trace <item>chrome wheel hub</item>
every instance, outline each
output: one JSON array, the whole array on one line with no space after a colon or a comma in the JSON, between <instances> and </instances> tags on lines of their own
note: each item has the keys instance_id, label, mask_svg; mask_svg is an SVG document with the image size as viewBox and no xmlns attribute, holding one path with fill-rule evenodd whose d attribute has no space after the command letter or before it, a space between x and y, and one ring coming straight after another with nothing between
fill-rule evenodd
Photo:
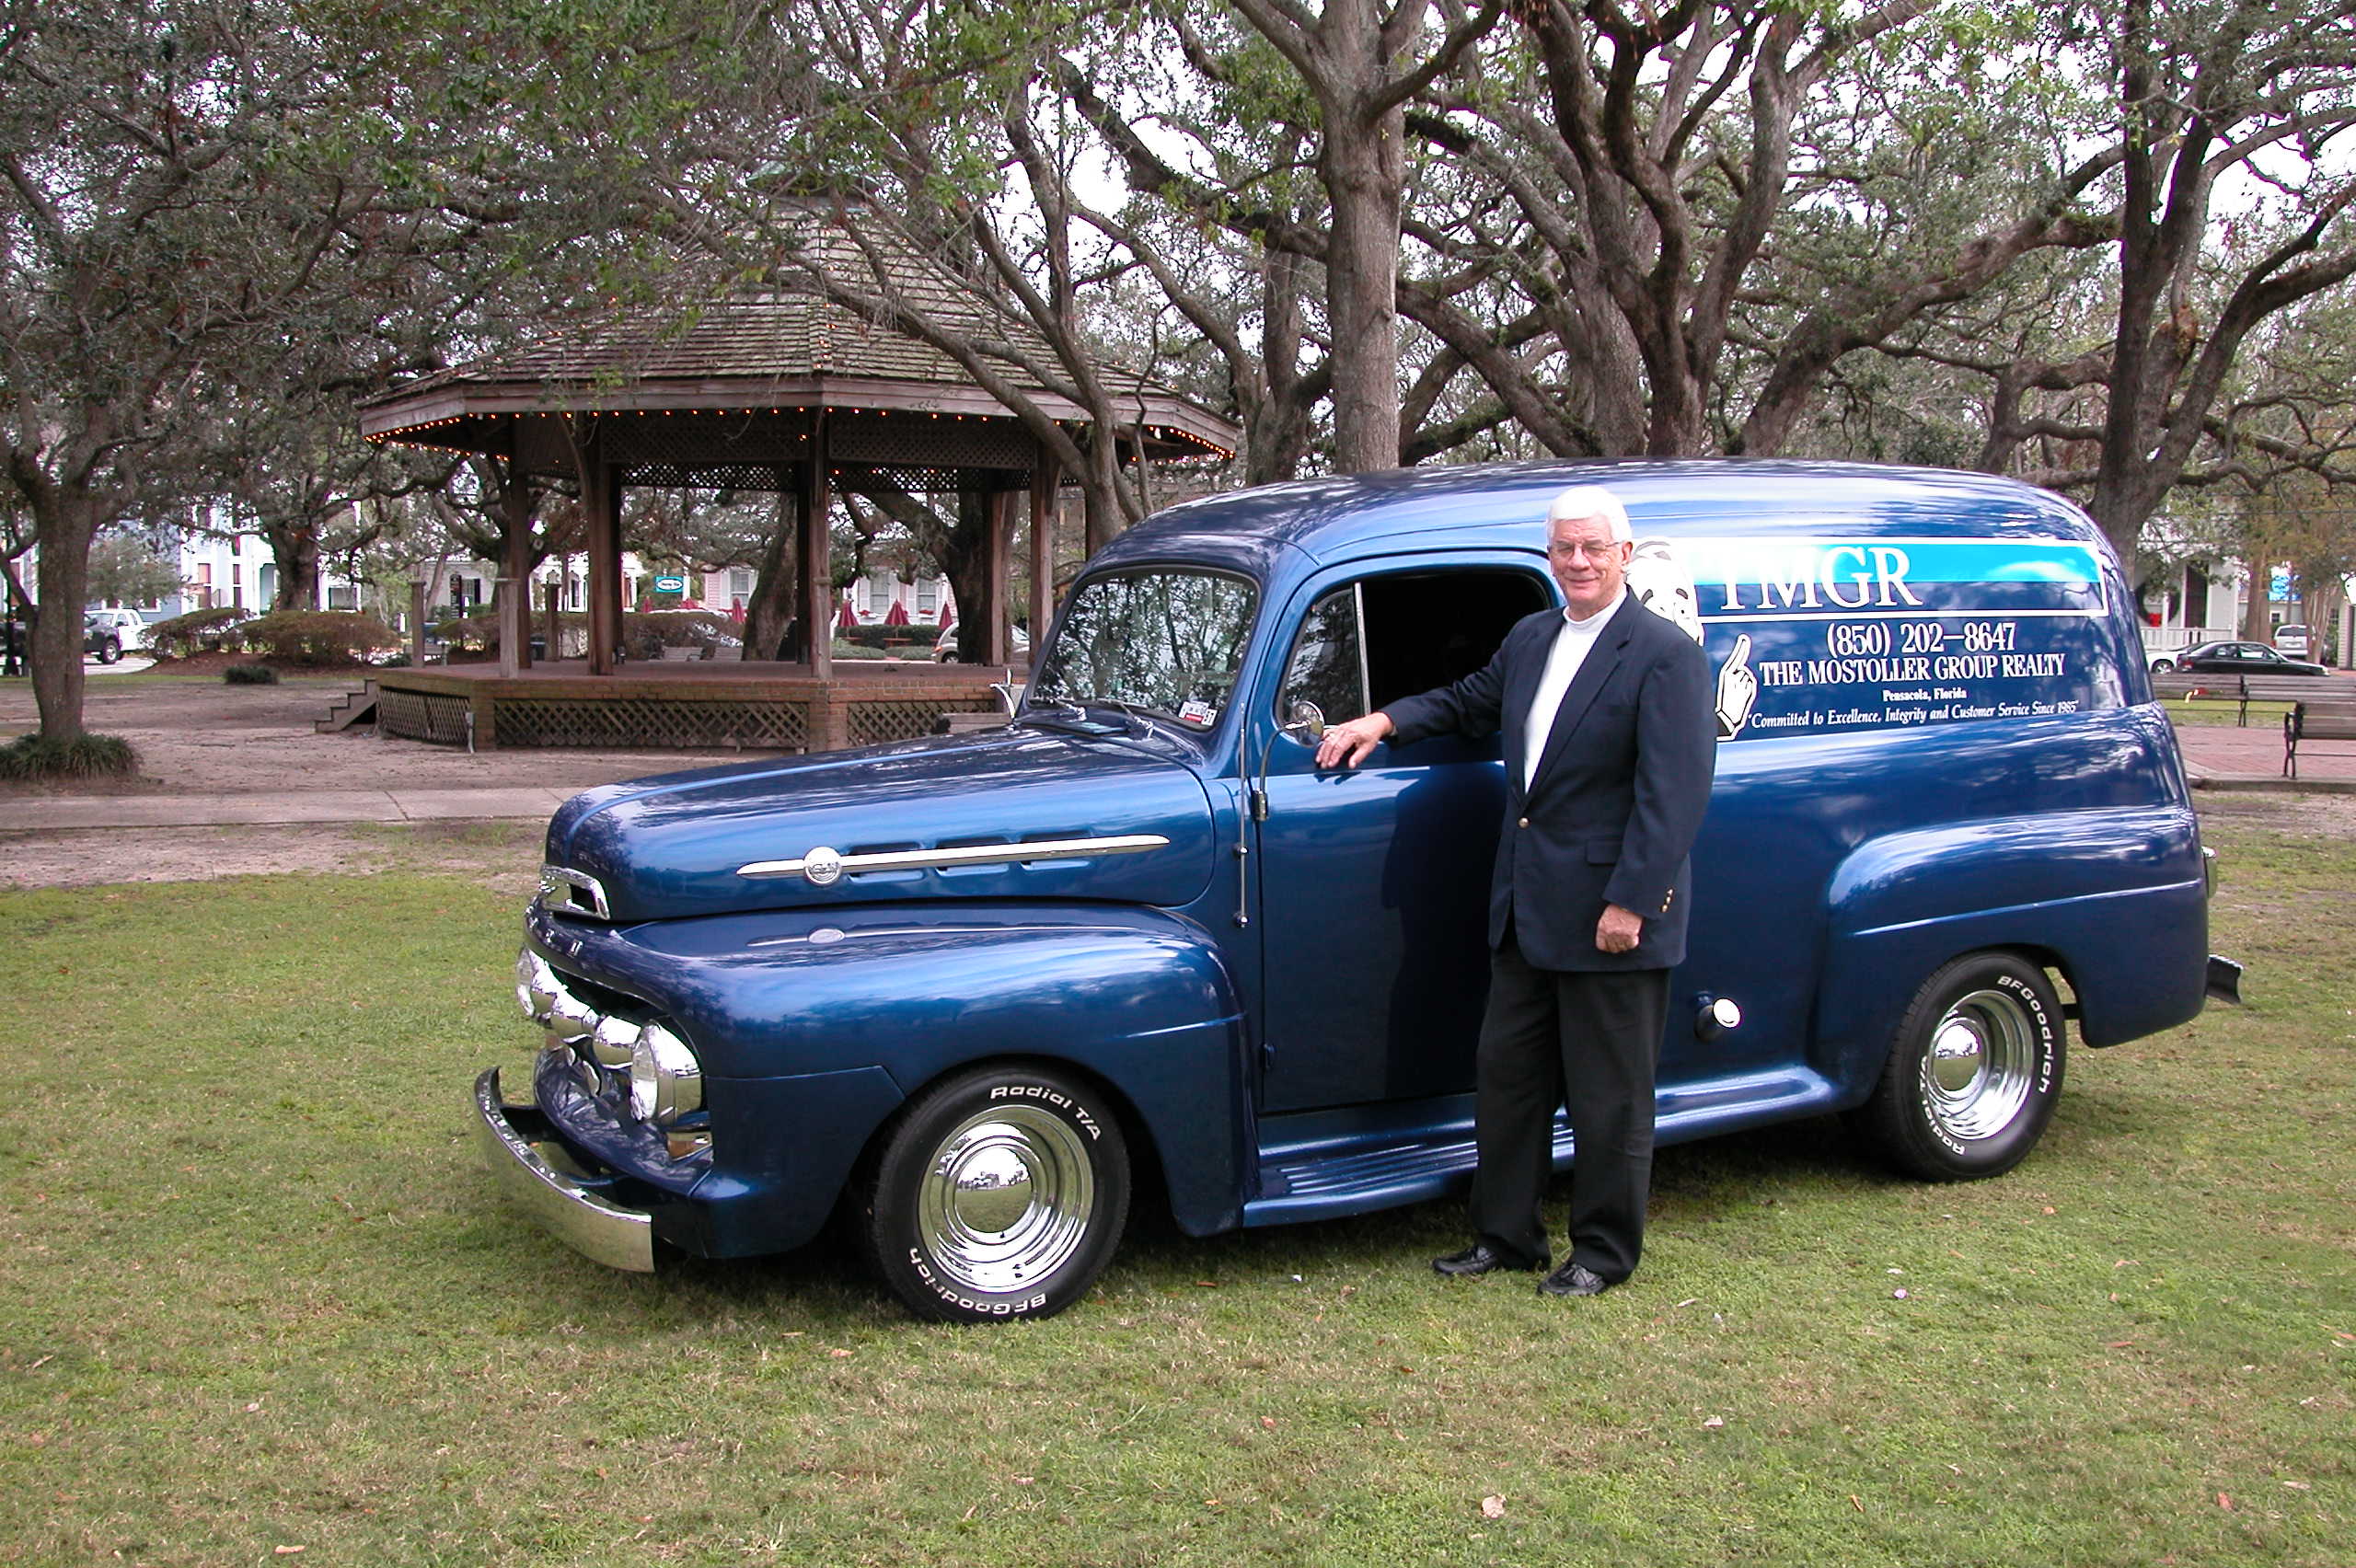
<instances>
[{"instance_id":1,"label":"chrome wheel hub","mask_svg":"<svg viewBox=\"0 0 2356 1568\"><path fill-rule=\"evenodd\" d=\"M1937 1125L1958 1140L1976 1140L1996 1136L2013 1124L2028 1099L2037 1072L2038 1030L2026 1007L2017 997L2001 989L1982 988L1958 999L1935 1023L1922 1066L1921 1085L1924 1107Z\"/></svg>"},{"instance_id":2,"label":"chrome wheel hub","mask_svg":"<svg viewBox=\"0 0 2356 1568\"><path fill-rule=\"evenodd\" d=\"M1070 1260L1086 1236L1095 1200L1093 1171L1080 1133L1048 1111L1018 1105L990 1108L962 1122L938 1147L918 1193L918 1221L924 1248L940 1269L969 1289L1003 1294L1034 1284Z\"/></svg>"}]
</instances>

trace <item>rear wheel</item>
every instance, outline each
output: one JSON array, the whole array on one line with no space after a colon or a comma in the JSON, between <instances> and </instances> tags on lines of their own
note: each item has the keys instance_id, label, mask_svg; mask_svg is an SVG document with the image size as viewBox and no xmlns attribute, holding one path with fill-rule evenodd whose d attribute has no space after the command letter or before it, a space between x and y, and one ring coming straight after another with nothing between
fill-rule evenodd
<instances>
[{"instance_id":1,"label":"rear wheel","mask_svg":"<svg viewBox=\"0 0 2356 1568\"><path fill-rule=\"evenodd\" d=\"M1929 1180L1964 1180L1996 1175L2015 1166L2036 1147L2062 1090L2065 1055L2061 1004L2044 970L2011 953L1984 952L1956 959L1933 974L1919 990L1900 1023L1875 1094L1855 1114L1854 1121L1886 1158L1911 1174Z\"/></svg>"},{"instance_id":2,"label":"rear wheel","mask_svg":"<svg viewBox=\"0 0 2356 1568\"><path fill-rule=\"evenodd\" d=\"M2176 668L2175 662L2167 658L2159 658L2153 661L2150 666L2152 673L2160 674L2170 673Z\"/></svg>"},{"instance_id":3,"label":"rear wheel","mask_svg":"<svg viewBox=\"0 0 2356 1568\"><path fill-rule=\"evenodd\" d=\"M1080 1299L1111 1256L1126 1222L1131 1180L1125 1142L1110 1104L1057 1075L1030 1067L987 1067L945 1080L921 1095L886 1136L867 1172L858 1220L861 1243L884 1283L918 1316L958 1322L1050 1316Z\"/></svg>"}]
</instances>

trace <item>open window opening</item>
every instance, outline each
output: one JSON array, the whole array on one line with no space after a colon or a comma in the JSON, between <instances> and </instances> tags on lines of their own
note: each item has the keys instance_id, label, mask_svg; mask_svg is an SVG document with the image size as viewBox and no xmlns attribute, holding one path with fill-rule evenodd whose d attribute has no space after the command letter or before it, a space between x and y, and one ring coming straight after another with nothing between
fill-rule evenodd
<instances>
[{"instance_id":1,"label":"open window opening","mask_svg":"<svg viewBox=\"0 0 2356 1568\"><path fill-rule=\"evenodd\" d=\"M1484 665L1515 622L1552 602L1542 579L1532 572L1502 567L1392 573L1362 579L1322 594L1303 620L1279 691L1278 714L1288 717L1299 701L1313 702L1329 724L1354 719L1398 698L1453 682Z\"/></svg>"}]
</instances>

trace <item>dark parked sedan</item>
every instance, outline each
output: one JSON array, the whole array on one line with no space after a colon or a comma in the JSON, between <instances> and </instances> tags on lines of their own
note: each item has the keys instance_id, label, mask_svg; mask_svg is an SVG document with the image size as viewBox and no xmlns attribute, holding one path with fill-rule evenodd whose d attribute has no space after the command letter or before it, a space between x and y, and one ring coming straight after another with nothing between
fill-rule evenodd
<instances>
[{"instance_id":1,"label":"dark parked sedan","mask_svg":"<svg viewBox=\"0 0 2356 1568\"><path fill-rule=\"evenodd\" d=\"M2327 670L2320 664L2289 659L2269 646L2254 641L2223 640L2197 644L2173 656L2162 655L2153 661L2154 671L2178 670L2189 672L2277 675L2326 675Z\"/></svg>"},{"instance_id":2,"label":"dark parked sedan","mask_svg":"<svg viewBox=\"0 0 2356 1568\"><path fill-rule=\"evenodd\" d=\"M121 658L122 647L119 632L97 618L86 617L83 651L86 657L94 655L104 664L114 664Z\"/></svg>"}]
</instances>

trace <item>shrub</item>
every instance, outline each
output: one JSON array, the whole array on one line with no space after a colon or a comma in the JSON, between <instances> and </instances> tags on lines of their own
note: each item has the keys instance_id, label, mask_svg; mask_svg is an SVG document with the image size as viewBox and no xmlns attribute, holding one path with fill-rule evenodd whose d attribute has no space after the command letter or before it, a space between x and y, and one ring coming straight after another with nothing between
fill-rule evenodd
<instances>
[{"instance_id":1,"label":"shrub","mask_svg":"<svg viewBox=\"0 0 2356 1568\"><path fill-rule=\"evenodd\" d=\"M725 613L701 610L631 612L623 616L621 643L629 659L651 660L662 658L664 648L733 649L742 631Z\"/></svg>"},{"instance_id":2,"label":"shrub","mask_svg":"<svg viewBox=\"0 0 2356 1568\"><path fill-rule=\"evenodd\" d=\"M279 684L279 676L276 670L265 664L254 663L241 663L225 667L223 672L224 683L244 685Z\"/></svg>"},{"instance_id":3,"label":"shrub","mask_svg":"<svg viewBox=\"0 0 2356 1568\"><path fill-rule=\"evenodd\" d=\"M185 658L200 651L217 649L232 640L231 631L245 617L244 611L233 608L197 611L153 623L147 629L148 647L160 658Z\"/></svg>"},{"instance_id":4,"label":"shrub","mask_svg":"<svg viewBox=\"0 0 2356 1568\"><path fill-rule=\"evenodd\" d=\"M835 634L837 640L858 646L895 650L920 644L928 651L940 635L939 626L912 623L895 626L878 623L847 628L837 628Z\"/></svg>"},{"instance_id":5,"label":"shrub","mask_svg":"<svg viewBox=\"0 0 2356 1568\"><path fill-rule=\"evenodd\" d=\"M0 778L25 780L58 778L87 778L133 773L139 762L134 747L120 737L87 733L64 741L53 741L36 734L24 735L0 748Z\"/></svg>"},{"instance_id":6,"label":"shrub","mask_svg":"<svg viewBox=\"0 0 2356 1568\"><path fill-rule=\"evenodd\" d=\"M344 664L359 662L364 654L399 646L398 636L374 617L352 611L280 611L247 622L237 630L247 648L291 663L313 665Z\"/></svg>"}]
</instances>

